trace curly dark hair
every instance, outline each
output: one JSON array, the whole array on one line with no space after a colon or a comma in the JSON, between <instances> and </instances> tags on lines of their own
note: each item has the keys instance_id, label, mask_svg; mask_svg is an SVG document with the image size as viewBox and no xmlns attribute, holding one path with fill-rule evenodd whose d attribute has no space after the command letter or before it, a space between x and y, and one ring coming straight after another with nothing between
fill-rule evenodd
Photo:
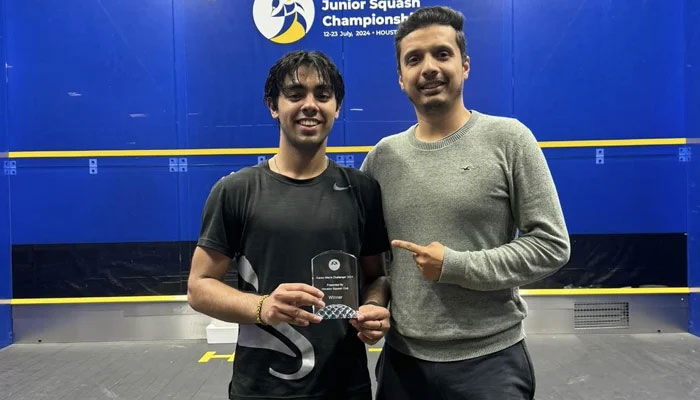
<instances>
[{"instance_id":1,"label":"curly dark hair","mask_svg":"<svg viewBox=\"0 0 700 400\"><path fill-rule=\"evenodd\" d=\"M265 104L275 110L277 110L279 96L287 77L291 78L293 82L298 82L297 73L298 69L303 66L314 68L317 72L321 81L330 86L334 94L338 110L340 107L345 93L344 82L336 66L330 58L322 52L314 51L297 50L286 54L282 57L271 67L265 84L264 95Z\"/></svg>"}]
</instances>

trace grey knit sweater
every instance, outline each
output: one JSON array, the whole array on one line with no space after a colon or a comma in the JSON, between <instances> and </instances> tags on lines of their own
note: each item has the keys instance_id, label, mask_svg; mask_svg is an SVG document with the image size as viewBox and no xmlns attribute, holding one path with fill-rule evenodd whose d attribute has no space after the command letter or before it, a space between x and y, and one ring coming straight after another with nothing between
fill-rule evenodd
<instances>
[{"instance_id":1,"label":"grey knit sweater","mask_svg":"<svg viewBox=\"0 0 700 400\"><path fill-rule=\"evenodd\" d=\"M385 218L390 239L401 239L424 245L437 241L446 246L442 273L438 281L425 281L416 267L410 252L394 248L394 257L388 268L392 293L392 326L386 340L395 349L421 359L433 361L455 361L486 355L506 348L524 338L522 323L528 308L518 292L519 286L534 282L553 273L568 261L569 240L556 190L544 156L530 130L515 119L490 116L473 111L471 117L459 130L437 142L421 142L415 136L415 125L404 132L384 138L370 151L361 168L381 184Z\"/></svg>"}]
</instances>

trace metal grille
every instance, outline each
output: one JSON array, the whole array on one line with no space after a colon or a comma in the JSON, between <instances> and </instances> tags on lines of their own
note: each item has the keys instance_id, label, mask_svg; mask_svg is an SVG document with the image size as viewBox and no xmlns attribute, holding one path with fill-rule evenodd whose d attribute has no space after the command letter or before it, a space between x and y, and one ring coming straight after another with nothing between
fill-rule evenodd
<instances>
[{"instance_id":1,"label":"metal grille","mask_svg":"<svg viewBox=\"0 0 700 400\"><path fill-rule=\"evenodd\" d=\"M574 303L574 329L605 329L616 328L620 329L629 328L629 302L611 302L607 303Z\"/></svg>"}]
</instances>

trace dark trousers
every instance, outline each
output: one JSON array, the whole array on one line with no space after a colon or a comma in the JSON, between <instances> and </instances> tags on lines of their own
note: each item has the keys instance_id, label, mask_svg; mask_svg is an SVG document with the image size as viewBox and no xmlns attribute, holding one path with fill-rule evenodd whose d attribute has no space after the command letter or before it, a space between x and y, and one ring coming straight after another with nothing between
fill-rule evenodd
<instances>
[{"instance_id":1,"label":"dark trousers","mask_svg":"<svg viewBox=\"0 0 700 400\"><path fill-rule=\"evenodd\" d=\"M376 370L378 386L376 400L438 399L453 400L459 399L470 400L533 400L535 391L535 378L533 366L524 340L499 352L472 359L452 362L434 362L421 360L404 354L385 345L379 359Z\"/></svg>"}]
</instances>

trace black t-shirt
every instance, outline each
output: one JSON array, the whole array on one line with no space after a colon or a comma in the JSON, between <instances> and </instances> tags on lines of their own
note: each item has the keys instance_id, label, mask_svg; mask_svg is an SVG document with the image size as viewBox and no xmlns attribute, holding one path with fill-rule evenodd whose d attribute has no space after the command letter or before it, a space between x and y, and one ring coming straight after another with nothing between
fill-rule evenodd
<instances>
[{"instance_id":1,"label":"black t-shirt","mask_svg":"<svg viewBox=\"0 0 700 400\"><path fill-rule=\"evenodd\" d=\"M341 250L356 256L374 255L389 250L389 244L383 217L381 196L378 183L358 170L342 167L331 161L328 167L320 176L306 180L294 180L271 171L266 163L243 169L220 180L213 188L206 203L198 245L216 250L234 259L239 271L239 289L246 292L270 293L282 283L311 283L311 260L315 255L330 250ZM356 336L356 332L346 320L325 320L320 323L304 327L282 324L274 326L240 324L230 391L230 399L257 398L365 398L371 392L364 345Z\"/></svg>"}]
</instances>

